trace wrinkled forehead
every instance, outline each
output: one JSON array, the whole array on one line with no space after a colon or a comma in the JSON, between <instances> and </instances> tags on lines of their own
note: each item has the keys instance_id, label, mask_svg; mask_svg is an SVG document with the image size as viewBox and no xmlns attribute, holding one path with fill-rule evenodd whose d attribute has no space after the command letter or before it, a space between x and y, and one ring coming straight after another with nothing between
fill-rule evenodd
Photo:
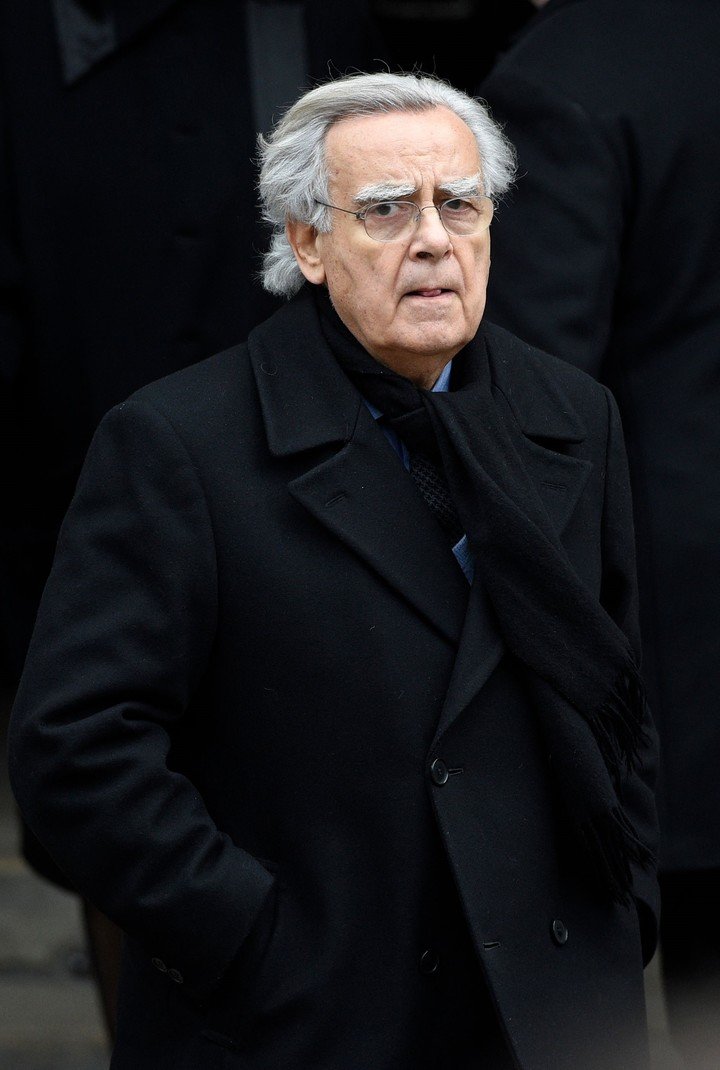
<instances>
[{"instance_id":1,"label":"wrinkled forehead","mask_svg":"<svg viewBox=\"0 0 720 1070\"><path fill-rule=\"evenodd\" d=\"M476 140L471 130L455 113L443 106L422 111L400 111L348 118L335 123L328 131L325 147L326 164L331 189L355 198L361 190L380 186L404 191L403 196L426 187L440 189L464 179L471 179L481 171L481 162Z\"/></svg>"}]
</instances>

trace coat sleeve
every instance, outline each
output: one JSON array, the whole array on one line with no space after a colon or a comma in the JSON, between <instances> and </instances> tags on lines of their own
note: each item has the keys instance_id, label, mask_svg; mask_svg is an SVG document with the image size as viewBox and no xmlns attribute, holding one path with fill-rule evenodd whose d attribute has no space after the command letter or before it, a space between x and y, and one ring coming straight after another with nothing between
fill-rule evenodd
<instances>
[{"instance_id":1,"label":"coat sleeve","mask_svg":"<svg viewBox=\"0 0 720 1070\"><path fill-rule=\"evenodd\" d=\"M163 415L137 397L109 413L96 433L73 502L62 529L52 572L46 587L11 722L9 750L11 782L28 825L78 889L138 941L189 993L203 997L220 981L270 894L274 879L267 869L215 826L195 785L172 766L171 743L209 662L215 629L217 591L212 524L197 472L178 435Z\"/></svg>"},{"instance_id":2,"label":"coat sleeve","mask_svg":"<svg viewBox=\"0 0 720 1070\"><path fill-rule=\"evenodd\" d=\"M608 409L608 434L605 469L605 489L602 524L602 557L603 563L601 603L628 638L639 663L641 656L632 503L628 470L620 417L616 403L610 391L604 386ZM623 787L622 803L641 840L658 857L659 836L654 794L658 763L658 743L656 733L648 712L645 736L641 749L639 771L627 777ZM644 962L649 962L657 945L660 901L656 870L633 865L634 893L640 920Z\"/></svg>"},{"instance_id":3,"label":"coat sleeve","mask_svg":"<svg viewBox=\"0 0 720 1070\"><path fill-rule=\"evenodd\" d=\"M508 63L488 78L481 91L518 152L518 177L516 187L497 211L492 230L492 264L488 293L487 317L534 345L597 376L607 348L612 326L624 228L626 182L623 177L623 153L585 107L551 84L527 77Z\"/></svg>"}]
</instances>

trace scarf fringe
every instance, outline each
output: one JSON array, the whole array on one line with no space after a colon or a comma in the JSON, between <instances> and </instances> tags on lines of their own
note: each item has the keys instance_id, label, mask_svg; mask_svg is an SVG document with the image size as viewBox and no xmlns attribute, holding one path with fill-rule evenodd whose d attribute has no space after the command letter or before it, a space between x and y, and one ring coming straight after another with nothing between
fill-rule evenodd
<instances>
[{"instance_id":1,"label":"scarf fringe","mask_svg":"<svg viewBox=\"0 0 720 1070\"><path fill-rule=\"evenodd\" d=\"M625 773L637 771L640 765L640 747L647 739L647 715L645 693L637 668L632 663L622 669L609 697L588 720L613 783L617 786Z\"/></svg>"},{"instance_id":2,"label":"scarf fringe","mask_svg":"<svg viewBox=\"0 0 720 1070\"><path fill-rule=\"evenodd\" d=\"M598 815L580 826L580 834L594 868L608 890L612 899L620 904L627 905L631 902L632 882L631 862L646 867L654 865L656 856L639 838L633 826L621 808L615 807L608 812Z\"/></svg>"}]
</instances>

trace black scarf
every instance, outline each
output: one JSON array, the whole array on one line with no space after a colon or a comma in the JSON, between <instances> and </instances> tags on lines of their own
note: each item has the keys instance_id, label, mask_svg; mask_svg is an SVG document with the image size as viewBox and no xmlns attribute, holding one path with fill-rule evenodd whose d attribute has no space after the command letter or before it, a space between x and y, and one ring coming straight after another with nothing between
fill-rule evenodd
<instances>
[{"instance_id":1,"label":"black scarf","mask_svg":"<svg viewBox=\"0 0 720 1070\"><path fill-rule=\"evenodd\" d=\"M653 854L638 837L622 806L621 781L637 767L639 746L644 737L645 699L639 674L628 639L578 577L515 448L492 391L487 351L482 331L453 359L452 391L435 393L422 389L375 361L337 318L324 289L314 292L324 335L339 364L364 397L384 413L383 420L406 441L411 450L419 450L440 461L475 558L475 574L489 596L506 646L524 668L548 750L549 761L567 816L589 858L615 900L627 903L632 889L631 862L649 866Z\"/></svg>"}]
</instances>

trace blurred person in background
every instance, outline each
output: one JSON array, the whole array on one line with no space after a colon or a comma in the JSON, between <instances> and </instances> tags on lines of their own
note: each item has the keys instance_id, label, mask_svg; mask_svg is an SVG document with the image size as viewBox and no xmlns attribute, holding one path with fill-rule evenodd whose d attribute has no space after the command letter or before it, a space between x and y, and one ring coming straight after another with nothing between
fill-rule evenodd
<instances>
[{"instance_id":1,"label":"blurred person in background","mask_svg":"<svg viewBox=\"0 0 720 1070\"><path fill-rule=\"evenodd\" d=\"M381 22L383 33L396 64L407 70L421 69L445 79L467 92L472 92L479 79L489 72L499 52L507 46L513 34L525 24L534 12L531 0L373 0L374 10Z\"/></svg>"},{"instance_id":2,"label":"blurred person in background","mask_svg":"<svg viewBox=\"0 0 720 1070\"><path fill-rule=\"evenodd\" d=\"M673 1038L692 1070L716 1070L720 1063L720 720L720 201L717 178L720 168L720 4L709 0L537 0L542 9L479 89L517 147L520 176L516 191L495 220L488 316L533 344L601 378L615 393L623 418L634 492L645 674L662 745L660 788L662 913L661 944L666 998Z\"/></svg>"}]
</instances>

